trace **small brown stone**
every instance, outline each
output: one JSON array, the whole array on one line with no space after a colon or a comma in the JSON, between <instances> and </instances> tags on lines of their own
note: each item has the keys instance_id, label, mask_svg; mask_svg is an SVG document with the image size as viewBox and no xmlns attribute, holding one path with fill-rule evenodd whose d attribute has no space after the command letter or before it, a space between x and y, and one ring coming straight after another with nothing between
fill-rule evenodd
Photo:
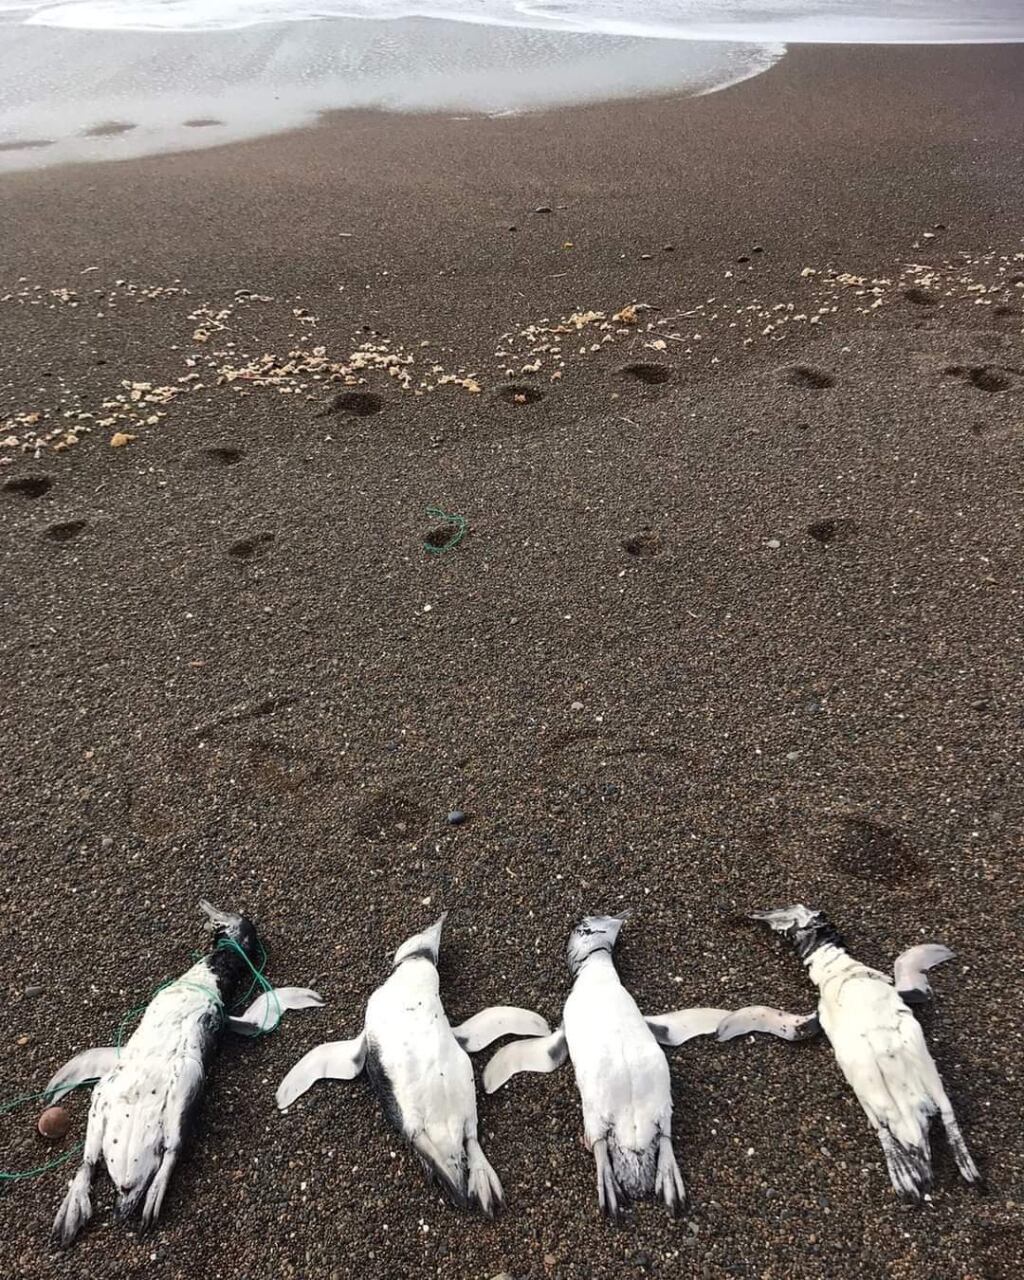
<instances>
[{"instance_id":1,"label":"small brown stone","mask_svg":"<svg viewBox=\"0 0 1024 1280\"><path fill-rule=\"evenodd\" d=\"M71 1125L71 1118L69 1114L62 1106L51 1106L42 1112L39 1117L37 1126L39 1134L48 1139L55 1140L65 1137Z\"/></svg>"}]
</instances>

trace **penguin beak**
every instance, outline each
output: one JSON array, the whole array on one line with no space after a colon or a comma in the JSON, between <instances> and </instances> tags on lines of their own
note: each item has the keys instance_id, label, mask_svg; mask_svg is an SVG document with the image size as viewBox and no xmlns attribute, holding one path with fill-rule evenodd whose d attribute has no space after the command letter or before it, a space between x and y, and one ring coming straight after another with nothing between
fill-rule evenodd
<instances>
[{"instance_id":1,"label":"penguin beak","mask_svg":"<svg viewBox=\"0 0 1024 1280\"><path fill-rule=\"evenodd\" d=\"M199 903L200 909L206 917L206 926L211 932L215 932L218 928L226 931L235 930L240 925L242 918L239 914L221 910L205 899L201 899Z\"/></svg>"}]
</instances>

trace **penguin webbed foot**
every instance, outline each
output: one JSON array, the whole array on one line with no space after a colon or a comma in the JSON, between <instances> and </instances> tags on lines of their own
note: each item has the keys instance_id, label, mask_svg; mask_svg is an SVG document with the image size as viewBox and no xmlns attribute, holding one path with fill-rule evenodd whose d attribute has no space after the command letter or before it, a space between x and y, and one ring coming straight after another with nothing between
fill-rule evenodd
<instances>
[{"instance_id":1,"label":"penguin webbed foot","mask_svg":"<svg viewBox=\"0 0 1024 1280\"><path fill-rule=\"evenodd\" d=\"M92 1167L84 1163L69 1184L68 1190L55 1218L51 1231L51 1240L62 1249L69 1248L92 1217L91 1194Z\"/></svg>"},{"instance_id":2,"label":"penguin webbed foot","mask_svg":"<svg viewBox=\"0 0 1024 1280\"><path fill-rule=\"evenodd\" d=\"M687 1204L687 1194L685 1185L672 1148L670 1139L664 1135L660 1138L655 1187L655 1196L663 1199L672 1218L678 1217Z\"/></svg>"},{"instance_id":3,"label":"penguin webbed foot","mask_svg":"<svg viewBox=\"0 0 1024 1280\"><path fill-rule=\"evenodd\" d=\"M599 1207L603 1215L611 1221L617 1222L619 1214L619 1199L621 1192L616 1181L608 1153L606 1140L602 1139L594 1142L592 1147L596 1168Z\"/></svg>"},{"instance_id":4,"label":"penguin webbed foot","mask_svg":"<svg viewBox=\"0 0 1024 1280\"><path fill-rule=\"evenodd\" d=\"M505 1206L503 1189L496 1173L484 1154L477 1140L468 1140L467 1145L468 1175L467 1181L469 1202L487 1218L492 1220L503 1211Z\"/></svg>"},{"instance_id":5,"label":"penguin webbed foot","mask_svg":"<svg viewBox=\"0 0 1024 1280\"><path fill-rule=\"evenodd\" d=\"M922 1148L902 1145L886 1127L878 1130L879 1139L883 1149L892 1186L901 1200L909 1204L920 1205L932 1188L932 1171L929 1151Z\"/></svg>"}]
</instances>

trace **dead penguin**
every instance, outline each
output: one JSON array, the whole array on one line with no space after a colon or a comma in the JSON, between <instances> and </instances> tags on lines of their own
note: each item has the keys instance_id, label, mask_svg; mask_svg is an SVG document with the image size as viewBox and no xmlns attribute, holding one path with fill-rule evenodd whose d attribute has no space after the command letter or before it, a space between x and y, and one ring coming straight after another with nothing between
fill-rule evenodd
<instances>
[{"instance_id":1,"label":"dead penguin","mask_svg":"<svg viewBox=\"0 0 1024 1280\"><path fill-rule=\"evenodd\" d=\"M250 919L199 902L214 936L214 948L179 978L162 987L151 999L134 1034L120 1047L95 1048L76 1055L50 1081L45 1092L51 1105L76 1086L95 1078L82 1160L53 1224L54 1239L67 1248L92 1216L90 1186L101 1156L117 1189L116 1218L127 1220L140 1210L143 1229L158 1219L167 1187L204 1085L206 1066L226 1029L250 1036L273 1029L283 1010L319 1006L323 1000L312 990L289 987L261 994L239 1018L225 1012L251 978L261 950L256 930Z\"/></svg>"},{"instance_id":2,"label":"dead penguin","mask_svg":"<svg viewBox=\"0 0 1024 1280\"><path fill-rule=\"evenodd\" d=\"M803 1017L760 1006L740 1009L725 1019L717 1032L719 1040L727 1040L749 1032L766 1032L788 1040L802 1040L824 1029L839 1066L881 1142L893 1187L904 1198L918 1203L931 1188L932 1174L929 1130L933 1117L939 1114L960 1173L970 1184L980 1182L980 1175L966 1145L921 1028L908 1004L923 1002L932 993L925 972L953 957L953 952L939 944L917 945L902 953L894 963L895 980L853 959L827 917L798 903L787 908L755 913L752 918L765 922L793 945L820 993L817 1012Z\"/></svg>"},{"instance_id":3,"label":"dead penguin","mask_svg":"<svg viewBox=\"0 0 1024 1280\"><path fill-rule=\"evenodd\" d=\"M582 1102L586 1145L595 1158L599 1205L607 1217L616 1218L621 1201L659 1195L674 1214L685 1204L686 1191L671 1145L672 1098L669 1068L662 1046L677 1046L695 1036L713 1034L728 1011L701 1007L645 1018L619 978L611 955L625 916L587 916L570 935L567 960L575 981L564 1006L563 1025L544 1039L513 1043L496 1052L484 1071L484 1088L491 1094L521 1071L552 1072L570 1056Z\"/></svg>"},{"instance_id":4,"label":"dead penguin","mask_svg":"<svg viewBox=\"0 0 1024 1280\"><path fill-rule=\"evenodd\" d=\"M430 928L407 939L395 953L390 977L372 993L365 1010L364 1029L354 1039L323 1044L307 1053L283 1079L276 1093L277 1104L283 1111L320 1079L353 1079L365 1068L392 1126L405 1137L454 1204L463 1208L475 1207L490 1218L504 1201L500 1181L483 1153L478 1140L475 1083L468 1053L478 1051L505 1034L546 1036L549 1026L537 1013L506 1006L486 1009L452 1029L440 997L437 965L444 914Z\"/></svg>"}]
</instances>

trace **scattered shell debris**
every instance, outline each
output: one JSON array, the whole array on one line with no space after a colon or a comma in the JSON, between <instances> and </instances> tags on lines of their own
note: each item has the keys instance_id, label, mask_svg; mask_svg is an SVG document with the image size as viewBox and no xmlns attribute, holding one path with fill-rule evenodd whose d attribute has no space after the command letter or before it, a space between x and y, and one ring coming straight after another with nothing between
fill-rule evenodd
<instances>
[{"instance_id":1,"label":"scattered shell debris","mask_svg":"<svg viewBox=\"0 0 1024 1280\"><path fill-rule=\"evenodd\" d=\"M989 253L930 262L907 261L887 275L867 276L828 266L805 266L793 280L791 297L771 301L750 292L758 280L752 270L724 269L721 289L713 295L670 304L633 300L602 308L579 307L558 318L542 318L501 334L493 349L493 368L440 363L436 339L418 337L408 343L361 328L347 350L327 344L319 317L296 298L280 299L237 287L224 305L196 301L179 278L165 285L118 279L109 285L83 288L82 275L91 283L98 269L86 268L72 285L50 286L19 278L14 288L0 295L0 306L95 309L97 319L126 306L175 303L188 298L181 343L170 348L182 372L168 381L166 365L159 379L145 369L132 379L121 376L96 408L61 377L53 378L52 404L37 402L0 417L0 467L10 466L21 456L38 460L44 452L66 452L94 431L112 432L108 442L117 448L165 422L182 396L225 389L242 396L268 390L320 404L328 387L361 387L386 378L400 391L420 397L443 389L474 396L525 377L554 383L608 348L643 350L671 351L673 358L710 367L717 365L725 342L749 349L829 326L838 315L873 318L890 306L908 307L908 297L928 296L932 314L955 302L998 308L1000 317L1024 315L1015 304L1024 302L1024 252ZM293 330L285 352L248 350L264 314ZM922 237L914 247L935 248L935 240ZM95 343L102 345L102 326L96 326Z\"/></svg>"}]
</instances>

